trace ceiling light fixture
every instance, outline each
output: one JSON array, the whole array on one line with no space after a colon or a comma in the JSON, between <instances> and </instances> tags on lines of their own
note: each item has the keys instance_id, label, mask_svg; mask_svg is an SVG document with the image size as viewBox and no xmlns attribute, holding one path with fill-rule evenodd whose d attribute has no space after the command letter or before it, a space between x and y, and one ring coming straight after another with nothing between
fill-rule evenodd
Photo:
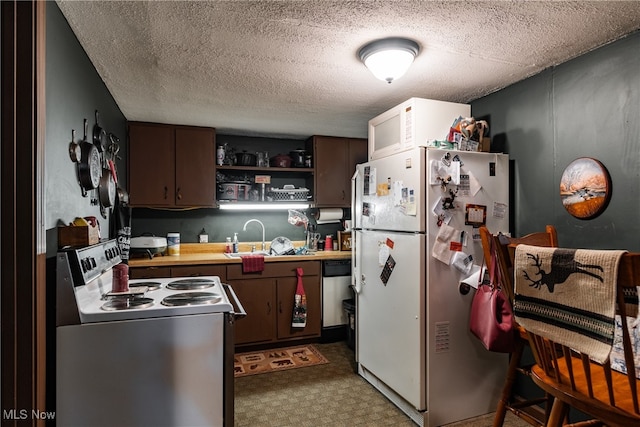
<instances>
[{"instance_id":1,"label":"ceiling light fixture","mask_svg":"<svg viewBox=\"0 0 640 427\"><path fill-rule=\"evenodd\" d=\"M419 52L419 46L415 41L404 38L387 38L374 41L367 44L360 49L358 53L359 58L372 73L379 79L390 83L404 75Z\"/></svg>"}]
</instances>

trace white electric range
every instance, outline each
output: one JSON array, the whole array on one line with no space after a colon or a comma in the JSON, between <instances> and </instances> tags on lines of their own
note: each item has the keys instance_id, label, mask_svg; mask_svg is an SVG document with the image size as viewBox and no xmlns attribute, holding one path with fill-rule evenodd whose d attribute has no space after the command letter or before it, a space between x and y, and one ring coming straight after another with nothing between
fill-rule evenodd
<instances>
[{"instance_id":1,"label":"white electric range","mask_svg":"<svg viewBox=\"0 0 640 427\"><path fill-rule=\"evenodd\" d=\"M62 251L57 254L56 417L60 425L127 426L233 426L233 327L236 317L245 314L230 285L222 284L217 276L147 279L129 281L129 292L112 293L112 267L121 262L116 241L110 240L89 247ZM234 305L238 307L241 314L235 314Z\"/></svg>"}]
</instances>

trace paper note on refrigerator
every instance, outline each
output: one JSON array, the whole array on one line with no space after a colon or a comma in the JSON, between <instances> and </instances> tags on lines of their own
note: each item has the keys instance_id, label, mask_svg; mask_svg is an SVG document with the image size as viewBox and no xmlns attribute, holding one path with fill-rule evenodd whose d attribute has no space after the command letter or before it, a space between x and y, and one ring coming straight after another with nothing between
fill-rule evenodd
<instances>
[{"instance_id":1,"label":"paper note on refrigerator","mask_svg":"<svg viewBox=\"0 0 640 427\"><path fill-rule=\"evenodd\" d=\"M454 228L446 224L442 224L433 246L432 256L438 260L448 265L450 264L451 258L453 253L450 249L450 243L455 237L460 235L460 232Z\"/></svg>"},{"instance_id":2,"label":"paper note on refrigerator","mask_svg":"<svg viewBox=\"0 0 640 427\"><path fill-rule=\"evenodd\" d=\"M403 203L403 190L407 190L403 186L403 182L401 181L394 181L392 184L392 192L393 206L401 206Z\"/></svg>"},{"instance_id":3,"label":"paper note on refrigerator","mask_svg":"<svg viewBox=\"0 0 640 427\"><path fill-rule=\"evenodd\" d=\"M435 184L444 185L449 184L458 185L460 182L460 162L450 162L446 164L441 161L432 160L430 164L430 185L437 185Z\"/></svg>"},{"instance_id":4,"label":"paper note on refrigerator","mask_svg":"<svg viewBox=\"0 0 640 427\"><path fill-rule=\"evenodd\" d=\"M477 180L473 173L469 171L467 174L468 174L469 184L469 195L473 197L475 197L482 187L481 183Z\"/></svg>"},{"instance_id":5,"label":"paper note on refrigerator","mask_svg":"<svg viewBox=\"0 0 640 427\"><path fill-rule=\"evenodd\" d=\"M389 246L385 244L379 244L378 258L378 262L380 266L384 266L386 262L390 255Z\"/></svg>"},{"instance_id":6,"label":"paper note on refrigerator","mask_svg":"<svg viewBox=\"0 0 640 427\"><path fill-rule=\"evenodd\" d=\"M364 186L365 184L364 193L366 195L371 195L376 194L377 186L376 168L365 167L365 181ZM366 173L368 168L368 174Z\"/></svg>"},{"instance_id":7,"label":"paper note on refrigerator","mask_svg":"<svg viewBox=\"0 0 640 427\"><path fill-rule=\"evenodd\" d=\"M471 270L471 272L469 276L463 279L461 283L466 284L474 288L475 289L477 289L479 281L480 281L480 275L482 274L483 270L480 266L473 264Z\"/></svg>"},{"instance_id":8,"label":"paper note on refrigerator","mask_svg":"<svg viewBox=\"0 0 640 427\"><path fill-rule=\"evenodd\" d=\"M494 202L493 207L493 217L502 219L505 218L506 213L508 208L508 204L498 202Z\"/></svg>"}]
</instances>

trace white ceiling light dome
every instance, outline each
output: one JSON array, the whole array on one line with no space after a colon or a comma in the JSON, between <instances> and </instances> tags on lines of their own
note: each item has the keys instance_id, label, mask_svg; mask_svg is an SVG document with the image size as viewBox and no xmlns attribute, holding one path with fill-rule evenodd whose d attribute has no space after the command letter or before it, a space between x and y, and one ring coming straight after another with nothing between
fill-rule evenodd
<instances>
[{"instance_id":1,"label":"white ceiling light dome","mask_svg":"<svg viewBox=\"0 0 640 427\"><path fill-rule=\"evenodd\" d=\"M399 78L405 74L419 52L419 45L414 41L409 39L393 37L374 41L367 44L359 50L358 55L361 60L365 65L378 79L390 83Z\"/></svg>"}]
</instances>

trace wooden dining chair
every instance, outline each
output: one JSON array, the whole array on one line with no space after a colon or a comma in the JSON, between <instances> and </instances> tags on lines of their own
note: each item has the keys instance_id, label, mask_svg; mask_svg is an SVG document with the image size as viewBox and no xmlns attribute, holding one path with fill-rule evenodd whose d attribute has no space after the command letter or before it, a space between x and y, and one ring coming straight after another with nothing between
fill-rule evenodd
<instances>
[{"instance_id":1,"label":"wooden dining chair","mask_svg":"<svg viewBox=\"0 0 640 427\"><path fill-rule=\"evenodd\" d=\"M511 353L505 381L494 418L493 427L502 427L507 410L535 427L544 427L551 407L552 396L547 395L541 398L527 399L513 396L513 386L519 373L529 377L531 365L522 365L522 356L528 344L526 332L516 324L516 330L515 351ZM502 234L494 235L483 225L479 229L486 265L490 267L492 247L496 252L496 259L503 282L504 292L513 304L513 268L509 252L508 245L522 243L532 245L548 247L558 247L556 228L551 225L547 225L544 232L536 232L517 238L507 236ZM536 408L544 404L544 414Z\"/></svg>"},{"instance_id":2,"label":"wooden dining chair","mask_svg":"<svg viewBox=\"0 0 640 427\"><path fill-rule=\"evenodd\" d=\"M611 354L601 363L596 362L595 349L579 352L574 345L559 344L558 332L549 331L534 333L527 329L528 337L536 362L531 369L531 377L534 383L554 397L552 408L546 426L555 427L601 426L618 427L640 426L640 413L638 391L640 386L633 348L640 345L640 339L633 340L631 332L636 327L630 325L638 317L638 298L637 287L640 283L640 253L625 253L618 264L617 280L610 286L615 286L615 298L617 318L619 323L618 343L613 342L617 352ZM565 423L570 406L593 417L595 420L578 422L571 424ZM553 307L548 301L553 294L549 292L539 292L537 297L546 302L542 308L547 309ZM516 307L519 302L519 285L516 286ZM604 269L595 271L604 278ZM512 245L509 250L513 255L516 246ZM530 261L537 262L535 256ZM636 332L633 336L639 336Z\"/></svg>"}]
</instances>

